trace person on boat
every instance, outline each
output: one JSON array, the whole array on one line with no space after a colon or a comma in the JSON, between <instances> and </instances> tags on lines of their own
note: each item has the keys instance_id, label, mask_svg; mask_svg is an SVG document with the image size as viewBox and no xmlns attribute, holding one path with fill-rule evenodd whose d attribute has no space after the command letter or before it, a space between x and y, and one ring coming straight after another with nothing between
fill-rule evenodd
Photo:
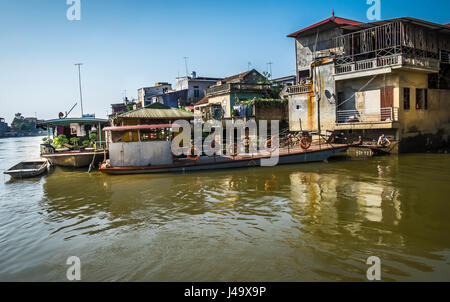
<instances>
[{"instance_id":1,"label":"person on boat","mask_svg":"<svg viewBox=\"0 0 450 302\"><path fill-rule=\"evenodd\" d=\"M389 146L391 143L387 137L386 138L384 133L379 137L377 145L380 146Z\"/></svg>"}]
</instances>

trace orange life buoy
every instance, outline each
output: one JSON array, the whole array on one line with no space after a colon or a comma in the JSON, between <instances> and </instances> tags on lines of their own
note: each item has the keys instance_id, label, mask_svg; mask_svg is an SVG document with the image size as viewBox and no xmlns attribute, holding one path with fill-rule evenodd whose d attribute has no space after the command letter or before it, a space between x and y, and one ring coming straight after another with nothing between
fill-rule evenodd
<instances>
[{"instance_id":1,"label":"orange life buoy","mask_svg":"<svg viewBox=\"0 0 450 302\"><path fill-rule=\"evenodd\" d=\"M300 140L300 147L305 150L309 149L311 145L311 138L306 136L303 136Z\"/></svg>"},{"instance_id":2,"label":"orange life buoy","mask_svg":"<svg viewBox=\"0 0 450 302\"><path fill-rule=\"evenodd\" d=\"M194 146L190 146L192 147L188 150L187 156L189 160L196 161L200 158L200 150ZM193 150L196 155L195 157L192 156L192 152Z\"/></svg>"},{"instance_id":3,"label":"orange life buoy","mask_svg":"<svg viewBox=\"0 0 450 302\"><path fill-rule=\"evenodd\" d=\"M278 145L279 143L279 136L275 135L277 136L274 136L270 139L266 141L265 148L266 151L269 152L274 152L276 150L277 146L277 144L272 144L272 142L274 142L278 140ZM270 143L271 147L269 149L269 145Z\"/></svg>"},{"instance_id":4,"label":"orange life buoy","mask_svg":"<svg viewBox=\"0 0 450 302\"><path fill-rule=\"evenodd\" d=\"M357 145L362 145L363 143L363 139L360 137L357 143Z\"/></svg>"},{"instance_id":5,"label":"orange life buoy","mask_svg":"<svg viewBox=\"0 0 450 302\"><path fill-rule=\"evenodd\" d=\"M230 155L234 157L237 156L238 152L238 147L237 143L231 143L228 147L228 149L227 150Z\"/></svg>"}]
</instances>

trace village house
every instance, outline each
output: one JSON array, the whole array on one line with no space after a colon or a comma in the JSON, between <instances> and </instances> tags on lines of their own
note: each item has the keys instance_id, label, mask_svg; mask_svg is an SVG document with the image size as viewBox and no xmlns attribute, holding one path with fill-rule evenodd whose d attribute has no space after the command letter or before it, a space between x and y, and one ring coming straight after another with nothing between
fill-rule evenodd
<instances>
[{"instance_id":1,"label":"village house","mask_svg":"<svg viewBox=\"0 0 450 302\"><path fill-rule=\"evenodd\" d=\"M291 76L287 76L274 79L270 80L270 82L274 85L289 86L294 85L297 83L295 75L289 75Z\"/></svg>"},{"instance_id":2,"label":"village house","mask_svg":"<svg viewBox=\"0 0 450 302\"><path fill-rule=\"evenodd\" d=\"M133 110L139 109L141 104L135 101L135 99L133 99L130 101L126 96L121 103L117 103L111 104L111 110L113 115Z\"/></svg>"},{"instance_id":3,"label":"village house","mask_svg":"<svg viewBox=\"0 0 450 302\"><path fill-rule=\"evenodd\" d=\"M186 89L182 89L184 90L179 90L173 91L173 90L158 94L151 97L152 101L151 103L158 103L166 105L170 107L175 108L183 107L182 103L183 105L184 103L185 105L188 94L188 90Z\"/></svg>"},{"instance_id":4,"label":"village house","mask_svg":"<svg viewBox=\"0 0 450 302\"><path fill-rule=\"evenodd\" d=\"M203 106L202 111L207 114L216 119L230 119L233 115L244 116L254 116L250 106L240 107L238 103L256 98L268 97L271 89L271 84L263 83L264 76L254 69L228 77L220 81L215 85L207 89L206 96L208 99L208 106Z\"/></svg>"},{"instance_id":5,"label":"village house","mask_svg":"<svg viewBox=\"0 0 450 302\"><path fill-rule=\"evenodd\" d=\"M183 99L181 99L179 106L190 106L194 104L204 97L207 89L215 84L222 79L220 78L202 77L198 77L195 71L191 71L191 76L180 77L176 78L176 83L175 87L176 91L186 91L186 94Z\"/></svg>"},{"instance_id":6,"label":"village house","mask_svg":"<svg viewBox=\"0 0 450 302\"><path fill-rule=\"evenodd\" d=\"M155 102L153 98L154 96L162 94L167 92L171 90L172 89L172 85L166 82L158 82L153 86L149 87L145 87L138 89L138 101L141 105L141 107L144 107L154 102Z\"/></svg>"},{"instance_id":7,"label":"village house","mask_svg":"<svg viewBox=\"0 0 450 302\"><path fill-rule=\"evenodd\" d=\"M297 74L297 84L288 88L290 131L338 131L357 140L359 136L368 141L374 141L382 132L399 144L395 151L403 152L433 149L448 148L448 137L450 130L450 27L414 18L400 18L369 23L364 23L337 17L331 17L287 36L295 39Z\"/></svg>"}]
</instances>

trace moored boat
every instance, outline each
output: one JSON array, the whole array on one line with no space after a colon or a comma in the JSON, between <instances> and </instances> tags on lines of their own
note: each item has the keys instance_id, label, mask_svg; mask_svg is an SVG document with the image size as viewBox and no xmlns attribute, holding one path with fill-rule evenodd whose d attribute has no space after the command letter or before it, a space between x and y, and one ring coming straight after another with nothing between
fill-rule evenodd
<instances>
[{"instance_id":1,"label":"moored boat","mask_svg":"<svg viewBox=\"0 0 450 302\"><path fill-rule=\"evenodd\" d=\"M172 155L169 130L170 124L163 125L148 125L128 126L108 127L103 130L108 131L110 159L102 163L99 168L101 172L109 174L132 174L195 171L264 166L263 161L271 158L272 154L266 152L238 153L232 155L200 156L176 157ZM349 146L345 144L318 144L305 148L295 147L297 148L284 147L279 149L277 155L277 164L289 164L318 162L326 160L336 154L347 150ZM133 137L133 132L138 141L124 141L122 136Z\"/></svg>"},{"instance_id":2,"label":"moored boat","mask_svg":"<svg viewBox=\"0 0 450 302\"><path fill-rule=\"evenodd\" d=\"M20 179L25 178L29 178L39 176L47 172L48 168L48 159L38 159L36 160L23 161L15 165L2 173L10 175L13 178Z\"/></svg>"},{"instance_id":3,"label":"moored boat","mask_svg":"<svg viewBox=\"0 0 450 302\"><path fill-rule=\"evenodd\" d=\"M108 154L105 143L102 139L104 136L102 128L110 122L105 119L85 116L81 118L64 118L49 120L38 123L37 127L47 130L48 138L41 146L41 157L48 159L51 164L56 166L71 167L76 168L87 167L90 165L96 165L105 159Z\"/></svg>"}]
</instances>

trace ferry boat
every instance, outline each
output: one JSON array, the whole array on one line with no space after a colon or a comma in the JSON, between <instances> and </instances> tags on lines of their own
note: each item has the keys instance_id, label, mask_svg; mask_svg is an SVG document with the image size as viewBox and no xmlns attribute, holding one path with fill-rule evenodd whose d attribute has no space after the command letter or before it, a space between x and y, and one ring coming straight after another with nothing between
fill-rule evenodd
<instances>
[{"instance_id":1,"label":"ferry boat","mask_svg":"<svg viewBox=\"0 0 450 302\"><path fill-rule=\"evenodd\" d=\"M157 124L153 125L118 126L104 128L108 143L109 159L100 164L99 170L104 173L111 174L132 174L178 172L184 172L204 170L211 170L233 168L254 167L261 166L261 162L271 156L265 152L247 153L227 155L206 156L202 155L184 157L176 157L172 155L171 146L171 139L174 135L171 131L172 124ZM286 146L278 150L278 164L288 164L320 162L348 149L349 145L343 144L333 144L329 143L310 145L303 148L299 146Z\"/></svg>"},{"instance_id":2,"label":"ferry boat","mask_svg":"<svg viewBox=\"0 0 450 302\"><path fill-rule=\"evenodd\" d=\"M97 165L101 162L106 159L108 153L106 147L105 141L101 140L104 138L103 127L110 123L108 120L96 118L91 116L84 116L81 118L62 118L43 121L38 123L37 127L47 131L47 141L41 144L41 157L48 159L51 165L67 167L79 168ZM58 148L54 146L55 141L61 133L68 142ZM70 144L70 138L78 138L74 141L79 141L74 145ZM95 139L89 139L90 134L95 134ZM87 141L89 143L84 145L82 143Z\"/></svg>"}]
</instances>

